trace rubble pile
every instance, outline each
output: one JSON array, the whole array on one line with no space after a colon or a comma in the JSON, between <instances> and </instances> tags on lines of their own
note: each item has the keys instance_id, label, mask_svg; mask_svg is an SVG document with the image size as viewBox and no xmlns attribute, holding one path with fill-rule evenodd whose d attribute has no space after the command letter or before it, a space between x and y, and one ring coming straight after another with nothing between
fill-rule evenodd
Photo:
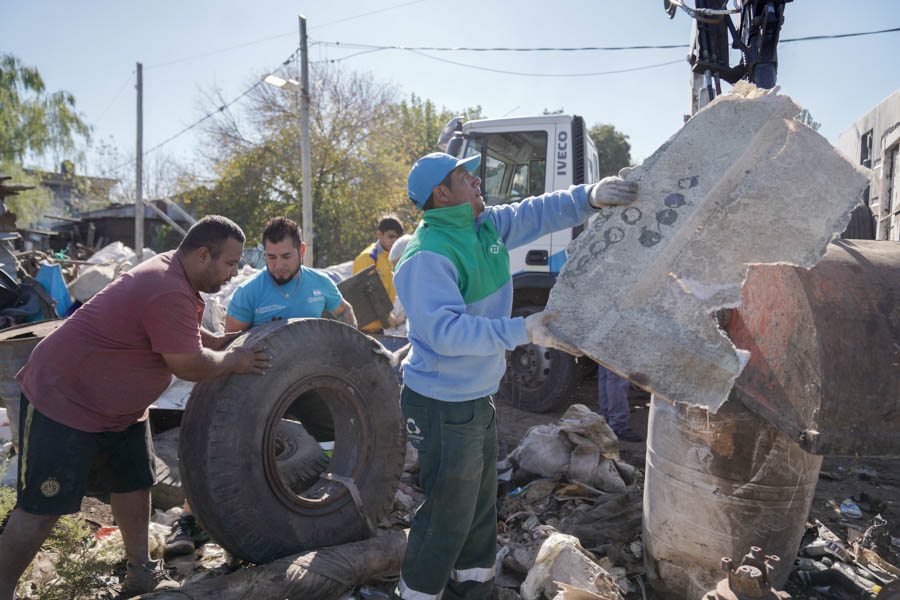
<instances>
[{"instance_id":1,"label":"rubble pile","mask_svg":"<svg viewBox=\"0 0 900 600\"><path fill-rule=\"evenodd\" d=\"M501 495L498 505L499 541L497 585L519 589L522 598L534 600L541 598L602 598L616 600L637 589L628 579L643 572L641 543L642 475L640 470L620 459L617 438L604 419L583 405L571 405L556 423L535 426L528 431L509 457L514 467L511 485L515 488Z\"/></svg>"},{"instance_id":2,"label":"rubble pile","mask_svg":"<svg viewBox=\"0 0 900 600\"><path fill-rule=\"evenodd\" d=\"M821 597L842 600L853 598L869 599L877 597L882 590L888 586L893 589L900 584L900 569L883 559L874 549L878 544L877 538L891 537L882 529L886 522L879 514L858 538L847 543L816 518L809 523L795 565L793 584Z\"/></svg>"},{"instance_id":3,"label":"rubble pile","mask_svg":"<svg viewBox=\"0 0 900 600\"><path fill-rule=\"evenodd\" d=\"M495 599L562 600L640 598L654 592L645 584L641 524L644 471L621 460L617 440L605 421L581 404L572 405L557 421L530 428L508 458L514 469L510 481L501 484L498 505L498 545ZM792 597L843 600L871 600L900 576L895 564L900 554L900 540L891 537L884 515L893 516L895 499L880 500L864 492L849 499L819 502L819 508L829 508L848 532L844 540L817 519L810 522L786 588ZM205 598L214 593L222 600L232 597L221 591L263 580L275 582L265 571L275 563L248 569L213 542L206 542L191 555L165 558L168 569L184 586L178 597ZM72 557L105 567L92 581L107 591L91 597L112 597L124 574L121 562L121 536L116 527L92 525L90 540ZM378 538L401 533L410 526L415 511L425 498L417 483L417 455L409 445L403 475L391 510L378 525ZM395 581L383 572L377 577L359 579L353 586L334 586L334 593L321 598L347 599L386 598ZM61 584L59 551L43 551L29 576L24 589L45 591ZM181 515L180 505L166 510L154 510L150 532L152 556L160 558L170 528ZM308 569L310 554L282 559L299 577L276 585L310 585L320 574ZM872 466L856 464L851 475L864 482L880 481L887 494L891 481ZM823 471L823 480L850 475L839 471Z\"/></svg>"}]
</instances>

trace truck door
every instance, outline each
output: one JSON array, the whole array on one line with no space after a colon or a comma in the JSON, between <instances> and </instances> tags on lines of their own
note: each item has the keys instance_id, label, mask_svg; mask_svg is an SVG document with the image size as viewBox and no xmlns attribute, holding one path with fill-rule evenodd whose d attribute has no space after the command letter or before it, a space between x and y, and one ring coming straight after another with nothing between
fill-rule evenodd
<instances>
[{"instance_id":1,"label":"truck door","mask_svg":"<svg viewBox=\"0 0 900 600\"><path fill-rule=\"evenodd\" d=\"M558 123L555 132L554 145L551 151L551 173L553 177L551 190L563 190L572 185L597 182L598 178L598 157L597 152L587 133L582 117L575 116L570 120ZM558 274L566 260L566 249L571 241L583 230L584 226L580 226L552 233L549 263L549 271Z\"/></svg>"},{"instance_id":2,"label":"truck door","mask_svg":"<svg viewBox=\"0 0 900 600\"><path fill-rule=\"evenodd\" d=\"M487 205L497 205L521 201L527 197L540 195L549 189L553 177L547 170L549 141L554 134L553 127L522 131L485 130L469 136L464 153L466 157L483 154L483 178L484 200ZM509 250L511 275L526 271L549 271L550 239L547 235L527 245Z\"/></svg>"}]
</instances>

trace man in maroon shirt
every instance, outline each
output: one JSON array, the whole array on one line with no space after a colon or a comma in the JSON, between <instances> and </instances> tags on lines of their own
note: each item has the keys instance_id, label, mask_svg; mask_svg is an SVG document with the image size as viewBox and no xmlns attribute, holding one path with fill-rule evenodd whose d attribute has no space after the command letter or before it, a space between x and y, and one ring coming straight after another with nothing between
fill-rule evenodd
<instances>
[{"instance_id":1,"label":"man in maroon shirt","mask_svg":"<svg viewBox=\"0 0 900 600\"><path fill-rule=\"evenodd\" d=\"M122 598L178 584L168 579L160 562L150 561L148 551L149 489L155 482L154 458L147 419L148 407L168 385L173 374L185 380L200 381L231 373L263 373L270 363L262 347L221 349L235 334L217 336L200 328L204 304L199 292L214 293L236 274L246 236L234 222L219 216L207 216L192 226L176 251L160 254L127 272L95 296L38 345L16 378L23 390L20 423L20 451L17 504L0 539L0 600L14 599L16 583L61 515L79 512L89 471L98 474L110 492L111 507L124 539L128 571L122 587Z\"/></svg>"}]
</instances>

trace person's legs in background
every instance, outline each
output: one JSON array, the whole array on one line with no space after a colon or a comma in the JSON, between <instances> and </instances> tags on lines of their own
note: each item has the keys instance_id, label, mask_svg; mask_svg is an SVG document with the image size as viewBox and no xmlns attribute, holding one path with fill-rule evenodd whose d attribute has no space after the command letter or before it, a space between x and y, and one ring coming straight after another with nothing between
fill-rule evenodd
<instances>
[{"instance_id":1,"label":"person's legs in background","mask_svg":"<svg viewBox=\"0 0 900 600\"><path fill-rule=\"evenodd\" d=\"M643 441L643 437L631 429L630 422L630 410L628 402L628 392L630 385L629 381L598 364L598 413L605 417L609 425L621 441L638 442Z\"/></svg>"}]
</instances>

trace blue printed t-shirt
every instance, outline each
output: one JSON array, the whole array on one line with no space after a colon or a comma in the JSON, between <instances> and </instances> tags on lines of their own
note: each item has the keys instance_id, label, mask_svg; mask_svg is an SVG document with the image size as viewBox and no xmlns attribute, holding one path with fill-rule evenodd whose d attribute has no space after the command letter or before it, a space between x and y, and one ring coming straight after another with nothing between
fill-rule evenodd
<instances>
[{"instance_id":1,"label":"blue printed t-shirt","mask_svg":"<svg viewBox=\"0 0 900 600\"><path fill-rule=\"evenodd\" d=\"M228 315L241 322L249 323L251 327L259 325L278 319L314 317L321 317L324 310L334 310L341 304L343 299L337 287L327 275L306 267L302 267L298 277L281 286L276 285L269 273L264 269L240 285L235 292L227 310Z\"/></svg>"}]
</instances>

